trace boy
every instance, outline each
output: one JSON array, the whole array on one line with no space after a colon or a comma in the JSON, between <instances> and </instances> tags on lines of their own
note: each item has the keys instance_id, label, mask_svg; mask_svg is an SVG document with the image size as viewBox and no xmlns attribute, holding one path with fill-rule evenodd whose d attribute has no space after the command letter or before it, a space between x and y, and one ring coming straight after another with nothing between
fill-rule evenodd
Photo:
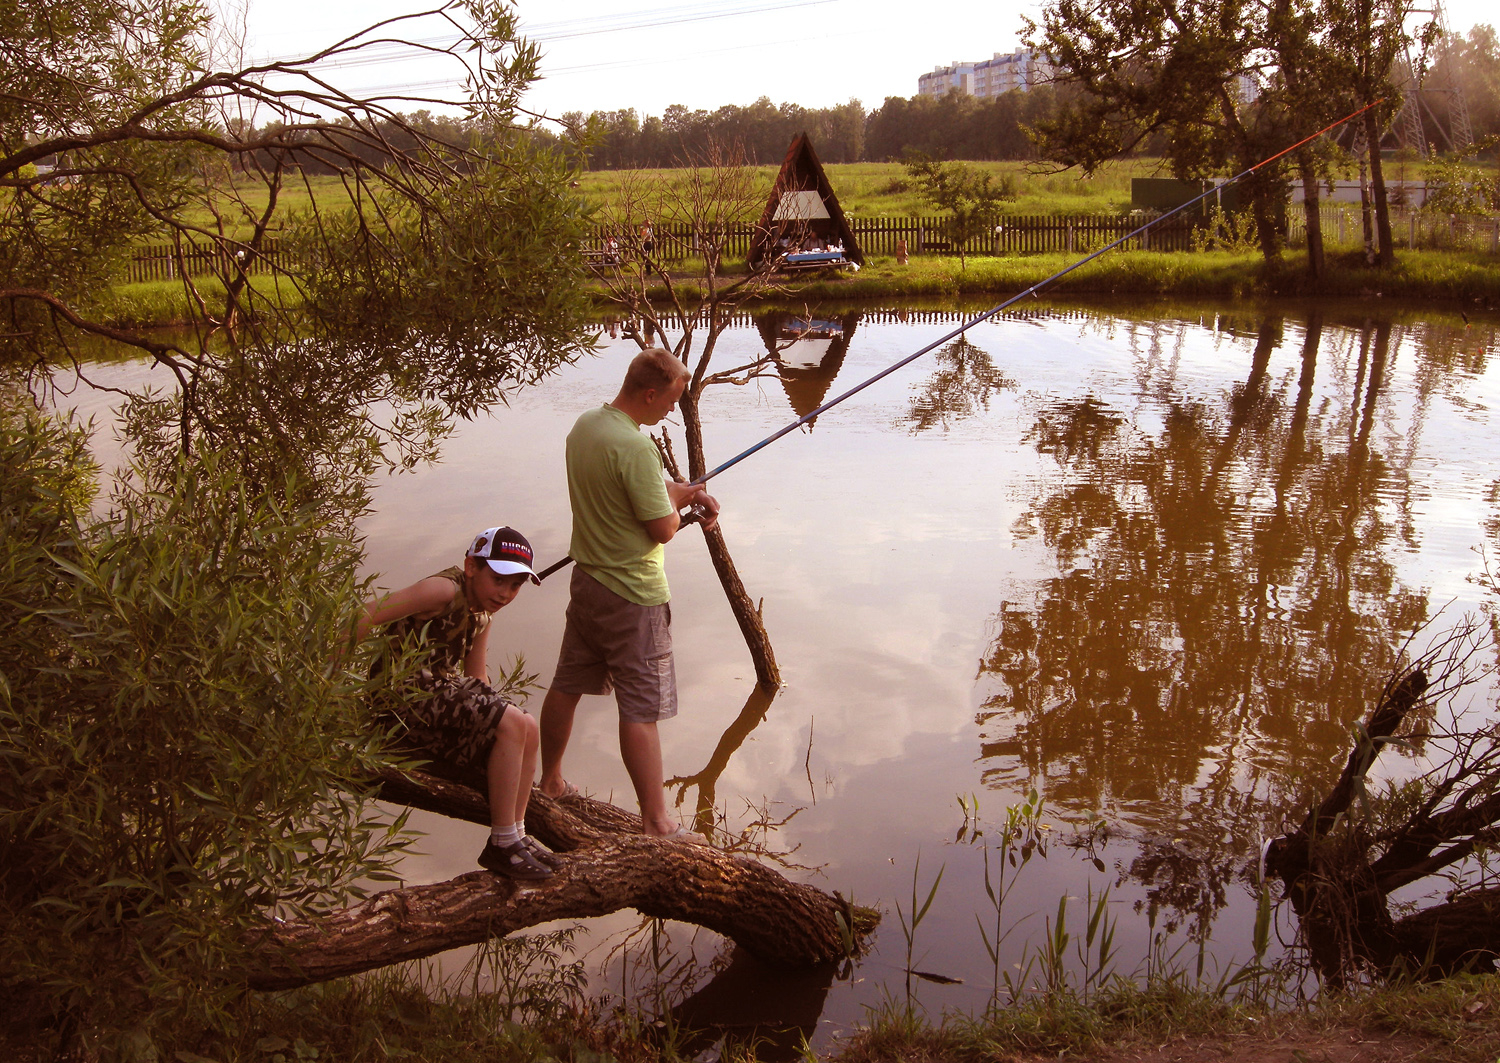
<instances>
[{"instance_id":1,"label":"boy","mask_svg":"<svg viewBox=\"0 0 1500 1063\"><path fill-rule=\"evenodd\" d=\"M368 603L356 629L361 639L374 627L389 624L392 637L417 634L428 651L428 663L416 676L416 685L431 696L402 703L395 714L406 729L407 740L436 759L486 774L492 827L490 839L478 859L482 868L522 881L545 881L564 860L525 833L525 815L538 756L538 729L536 721L488 687L486 654L491 615L511 602L526 581L541 582L531 567L533 554L529 541L509 526L482 531L467 550L462 567L455 566Z\"/></svg>"}]
</instances>

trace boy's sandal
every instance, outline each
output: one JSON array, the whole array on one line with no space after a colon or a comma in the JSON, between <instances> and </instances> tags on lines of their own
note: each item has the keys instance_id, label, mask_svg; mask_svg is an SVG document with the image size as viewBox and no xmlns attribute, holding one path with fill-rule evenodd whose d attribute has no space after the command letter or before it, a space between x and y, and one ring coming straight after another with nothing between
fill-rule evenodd
<instances>
[{"instance_id":1,"label":"boy's sandal","mask_svg":"<svg viewBox=\"0 0 1500 1063\"><path fill-rule=\"evenodd\" d=\"M477 861L482 868L518 881L539 881L552 877L554 871L536 858L529 847L520 841L505 847L496 846L492 841L487 842Z\"/></svg>"},{"instance_id":2,"label":"boy's sandal","mask_svg":"<svg viewBox=\"0 0 1500 1063\"><path fill-rule=\"evenodd\" d=\"M522 837L523 843L537 861L554 870L558 869L566 865L567 861L566 857L551 850L542 843L529 835Z\"/></svg>"}]
</instances>

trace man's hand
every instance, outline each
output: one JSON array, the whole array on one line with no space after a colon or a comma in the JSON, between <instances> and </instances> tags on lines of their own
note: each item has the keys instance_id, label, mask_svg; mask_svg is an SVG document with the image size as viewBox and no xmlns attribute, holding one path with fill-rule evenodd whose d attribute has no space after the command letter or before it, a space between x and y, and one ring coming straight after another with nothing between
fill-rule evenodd
<instances>
[{"instance_id":1,"label":"man's hand","mask_svg":"<svg viewBox=\"0 0 1500 1063\"><path fill-rule=\"evenodd\" d=\"M719 507L717 500L701 490L694 498L691 504L691 509L706 532L717 526Z\"/></svg>"},{"instance_id":2,"label":"man's hand","mask_svg":"<svg viewBox=\"0 0 1500 1063\"><path fill-rule=\"evenodd\" d=\"M701 522L705 531L716 528L720 506L716 499L709 495L702 486L669 482L666 485L670 499L675 509L679 511L690 506L697 507L702 513Z\"/></svg>"}]
</instances>

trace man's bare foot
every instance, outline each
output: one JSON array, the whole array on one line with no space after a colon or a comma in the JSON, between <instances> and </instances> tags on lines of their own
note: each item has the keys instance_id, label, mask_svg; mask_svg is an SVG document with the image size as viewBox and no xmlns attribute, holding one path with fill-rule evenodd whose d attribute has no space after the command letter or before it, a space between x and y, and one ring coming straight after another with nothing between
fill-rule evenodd
<instances>
[{"instance_id":1,"label":"man's bare foot","mask_svg":"<svg viewBox=\"0 0 1500 1063\"><path fill-rule=\"evenodd\" d=\"M550 784L546 779L539 783L538 788L545 795L555 800L566 797L579 795L578 788L565 780L558 779L557 784Z\"/></svg>"},{"instance_id":2,"label":"man's bare foot","mask_svg":"<svg viewBox=\"0 0 1500 1063\"><path fill-rule=\"evenodd\" d=\"M707 846L711 845L709 840L704 836L680 826L674 825L673 830L663 833L655 833L647 831L648 836L654 837L664 841L672 841Z\"/></svg>"}]
</instances>

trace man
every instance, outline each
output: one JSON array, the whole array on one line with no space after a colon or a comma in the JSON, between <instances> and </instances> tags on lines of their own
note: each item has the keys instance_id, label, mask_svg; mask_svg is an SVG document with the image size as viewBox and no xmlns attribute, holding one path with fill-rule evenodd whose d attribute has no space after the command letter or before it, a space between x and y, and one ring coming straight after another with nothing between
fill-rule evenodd
<instances>
[{"instance_id":1,"label":"man","mask_svg":"<svg viewBox=\"0 0 1500 1063\"><path fill-rule=\"evenodd\" d=\"M682 828L667 812L658 722L676 715L676 684L671 650L669 590L664 570L664 547L681 527L680 509L693 504L705 510L704 529L715 527L719 506L701 487L664 480L660 454L640 426L654 426L674 410L691 374L683 363L663 348L648 348L633 358L617 396L609 403L581 415L567 438L566 464L573 523L570 553L575 560L565 631L555 675L541 710L542 791L553 798L574 791L562 775L562 762L581 695L616 693L622 758L636 791L646 834L702 843L705 839Z\"/></svg>"}]
</instances>

